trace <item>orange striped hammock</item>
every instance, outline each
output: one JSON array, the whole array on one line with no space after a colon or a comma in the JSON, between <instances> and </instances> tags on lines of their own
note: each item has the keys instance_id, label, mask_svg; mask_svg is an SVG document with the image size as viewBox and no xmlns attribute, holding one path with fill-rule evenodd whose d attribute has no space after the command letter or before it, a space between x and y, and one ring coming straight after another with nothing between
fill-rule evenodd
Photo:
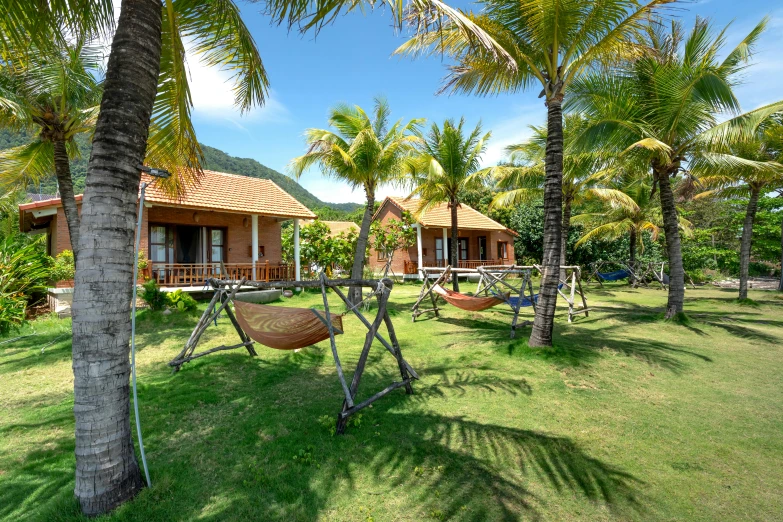
<instances>
[{"instance_id":1,"label":"orange striped hammock","mask_svg":"<svg viewBox=\"0 0 783 522\"><path fill-rule=\"evenodd\" d=\"M445 288L438 284L432 286L432 290L447 302L458 308L469 311L481 311L505 302L503 299L494 296L486 297L478 297L470 296Z\"/></svg>"},{"instance_id":2,"label":"orange striped hammock","mask_svg":"<svg viewBox=\"0 0 783 522\"><path fill-rule=\"evenodd\" d=\"M271 348L282 350L292 350L306 347L330 338L325 316L321 313L313 309L301 308L290 308L244 302L234 300L237 321L248 336L257 342ZM342 316L329 313L335 334L342 334Z\"/></svg>"}]
</instances>

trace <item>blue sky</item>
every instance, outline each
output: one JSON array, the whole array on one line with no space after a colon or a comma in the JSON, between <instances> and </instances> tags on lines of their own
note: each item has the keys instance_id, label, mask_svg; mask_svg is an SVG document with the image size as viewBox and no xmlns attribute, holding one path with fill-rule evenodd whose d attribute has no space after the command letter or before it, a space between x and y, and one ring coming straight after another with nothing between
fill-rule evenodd
<instances>
[{"instance_id":1,"label":"blue sky","mask_svg":"<svg viewBox=\"0 0 783 522\"><path fill-rule=\"evenodd\" d=\"M289 33L285 28L269 26L269 20L258 12L258 4L242 4L244 19L256 40L271 82L271 95L266 106L242 116L232 106L231 84L226 82L228 74L199 66L196 59L190 59L196 131L201 142L240 157L249 157L283 173L290 159L304 152L303 131L310 127L326 127L327 109L340 101L370 109L374 95L383 95L389 100L395 119L425 118L440 122L446 118L464 116L471 126L481 120L485 129L493 132L484 161L486 165L495 164L502 156L505 145L525 140L528 125L544 123L545 107L537 97L539 89L519 94L486 98L461 95L436 95L444 73L443 60L436 58L411 60L390 55L406 38L394 33L388 10L340 17L317 36ZM736 91L745 110L783 98L783 2L776 0L698 0L683 3L675 14L689 26L697 15L710 18L718 28L734 21L727 34L728 47L739 42L764 15L772 15L772 21L760 44L755 65L747 71L744 83ZM302 185L324 201L337 202L363 202L364 194L335 181L323 178L317 169L312 169L299 180ZM386 188L379 190L379 196L402 193L399 189Z\"/></svg>"}]
</instances>

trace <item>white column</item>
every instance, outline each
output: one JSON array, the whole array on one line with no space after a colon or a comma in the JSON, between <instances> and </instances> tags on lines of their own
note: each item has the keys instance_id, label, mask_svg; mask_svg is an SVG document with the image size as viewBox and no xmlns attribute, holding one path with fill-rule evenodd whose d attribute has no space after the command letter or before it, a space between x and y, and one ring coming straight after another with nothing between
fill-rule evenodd
<instances>
[{"instance_id":1,"label":"white column","mask_svg":"<svg viewBox=\"0 0 783 522\"><path fill-rule=\"evenodd\" d=\"M299 219L293 219L294 231L294 235L293 239L294 243L294 250L295 272L295 280L300 282L301 278L300 249L300 226Z\"/></svg>"},{"instance_id":2,"label":"white column","mask_svg":"<svg viewBox=\"0 0 783 522\"><path fill-rule=\"evenodd\" d=\"M256 280L256 266L258 261L259 245L258 215L253 214L251 217L251 233L252 269L253 279Z\"/></svg>"},{"instance_id":3,"label":"white column","mask_svg":"<svg viewBox=\"0 0 783 522\"><path fill-rule=\"evenodd\" d=\"M416 223L417 233L417 249L419 276L420 279L423 279L422 273L421 269L423 269L423 257L421 224Z\"/></svg>"},{"instance_id":4,"label":"white column","mask_svg":"<svg viewBox=\"0 0 783 522\"><path fill-rule=\"evenodd\" d=\"M450 252L447 247L448 243L447 227L442 229L442 238L443 246L442 251L444 267L450 263L450 258L449 260Z\"/></svg>"}]
</instances>

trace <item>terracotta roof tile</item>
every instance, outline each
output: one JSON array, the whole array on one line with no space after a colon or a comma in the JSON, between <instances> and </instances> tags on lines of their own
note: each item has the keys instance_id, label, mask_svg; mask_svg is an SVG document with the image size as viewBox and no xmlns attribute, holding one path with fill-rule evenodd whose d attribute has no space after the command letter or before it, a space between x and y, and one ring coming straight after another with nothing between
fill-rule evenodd
<instances>
[{"instance_id":1,"label":"terracotta roof tile","mask_svg":"<svg viewBox=\"0 0 783 522\"><path fill-rule=\"evenodd\" d=\"M256 214L287 218L315 219L315 214L276 184L270 180L205 170L197 185L188 189L185 195L178 199L167 196L158 185L153 183L146 189L146 202L189 208L218 210L241 213ZM52 206L59 206L61 202L60 198L18 205L20 211ZM142 174L142 182L150 182L154 179L146 174ZM76 195L76 200L81 201L81 195Z\"/></svg>"},{"instance_id":2,"label":"terracotta roof tile","mask_svg":"<svg viewBox=\"0 0 783 522\"><path fill-rule=\"evenodd\" d=\"M446 203L442 203L427 210L421 215L417 215L420 203L419 199L408 199L390 196L386 199L401 209L411 212L420 224L425 227L447 228L451 226L451 211ZM459 228L467 230L488 230L509 231L506 227L474 209L463 203L458 209L457 218Z\"/></svg>"},{"instance_id":3,"label":"terracotta roof tile","mask_svg":"<svg viewBox=\"0 0 783 522\"><path fill-rule=\"evenodd\" d=\"M147 188L146 200L152 203L167 204L180 207L210 209L253 214L260 214L279 217L312 219L316 217L314 213L270 180L205 170L197 185L188 189L184 195L178 199L167 196L156 183ZM150 176L142 173L142 182L152 180Z\"/></svg>"}]
</instances>

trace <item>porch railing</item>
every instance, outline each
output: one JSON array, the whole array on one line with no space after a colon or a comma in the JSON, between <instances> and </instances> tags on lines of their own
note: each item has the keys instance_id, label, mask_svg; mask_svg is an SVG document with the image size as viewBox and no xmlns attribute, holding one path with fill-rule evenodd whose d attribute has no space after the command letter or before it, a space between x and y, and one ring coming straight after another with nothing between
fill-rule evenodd
<instances>
[{"instance_id":1,"label":"porch railing","mask_svg":"<svg viewBox=\"0 0 783 522\"><path fill-rule=\"evenodd\" d=\"M503 260L491 259L489 260L460 260L458 268L463 268L474 269L483 266L491 266L508 265L512 264L510 260ZM418 274L418 263L414 261L404 261L404 274ZM443 261L425 261L423 264L424 267L440 267L444 266Z\"/></svg>"},{"instance_id":2,"label":"porch railing","mask_svg":"<svg viewBox=\"0 0 783 522\"><path fill-rule=\"evenodd\" d=\"M195 264L165 263L150 263L150 266L143 271L147 279L155 279L161 287L203 286L209 278L224 278L236 280L246 279L254 281L289 281L295 279L295 270L294 265L262 263L256 263L255 268L252 263L223 263Z\"/></svg>"}]
</instances>

